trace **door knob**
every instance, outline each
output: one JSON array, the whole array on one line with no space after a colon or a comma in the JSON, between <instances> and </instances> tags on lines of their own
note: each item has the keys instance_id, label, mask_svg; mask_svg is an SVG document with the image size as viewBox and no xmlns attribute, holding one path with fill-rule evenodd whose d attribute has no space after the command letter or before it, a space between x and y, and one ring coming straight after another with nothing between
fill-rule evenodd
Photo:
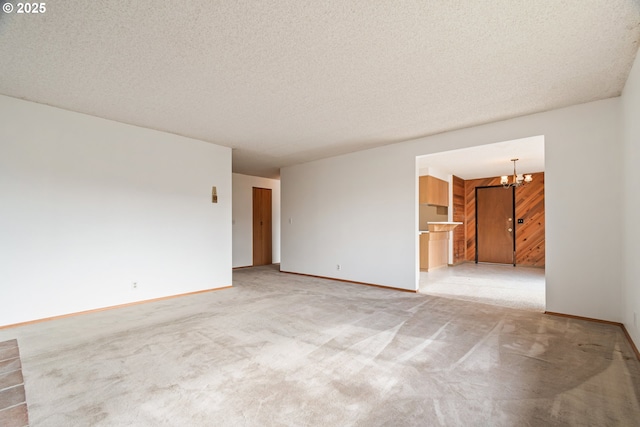
<instances>
[{"instance_id":1,"label":"door knob","mask_svg":"<svg viewBox=\"0 0 640 427\"><path fill-rule=\"evenodd\" d=\"M508 228L508 231L511 232L512 232L512 228Z\"/></svg>"}]
</instances>

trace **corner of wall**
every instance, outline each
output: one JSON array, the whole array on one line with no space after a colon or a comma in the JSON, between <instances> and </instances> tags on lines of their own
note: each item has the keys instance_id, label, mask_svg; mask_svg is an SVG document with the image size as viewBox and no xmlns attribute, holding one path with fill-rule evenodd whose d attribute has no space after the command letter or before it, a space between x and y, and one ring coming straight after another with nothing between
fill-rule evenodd
<instances>
[{"instance_id":1,"label":"corner of wall","mask_svg":"<svg viewBox=\"0 0 640 427\"><path fill-rule=\"evenodd\" d=\"M638 118L640 114L640 51L636 57L621 97L621 135L623 150L621 162L623 166L623 187L624 201L622 210L623 222L623 291L622 296L623 322L630 337L634 342L637 348L640 348L640 280L640 266L637 257L640 252L640 225L638 221L640 214L640 194L637 190L637 184L640 180L640 172L638 168L640 161L640 122Z\"/></svg>"}]
</instances>

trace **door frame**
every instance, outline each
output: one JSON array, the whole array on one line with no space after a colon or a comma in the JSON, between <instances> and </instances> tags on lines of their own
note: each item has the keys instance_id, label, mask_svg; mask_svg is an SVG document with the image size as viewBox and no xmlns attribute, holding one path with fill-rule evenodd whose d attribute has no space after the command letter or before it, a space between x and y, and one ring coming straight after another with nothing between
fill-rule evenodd
<instances>
[{"instance_id":1,"label":"door frame","mask_svg":"<svg viewBox=\"0 0 640 427\"><path fill-rule=\"evenodd\" d=\"M516 212L516 196L515 198L516 188L514 187L510 187L511 192L512 196L512 213L513 223L512 227L513 231L512 236L512 265L516 268L516 220L515 216ZM474 195L475 199L475 261L476 265L479 261L478 260L478 189L495 188L502 188L502 185L494 185L488 186L475 187L475 191Z\"/></svg>"}]
</instances>

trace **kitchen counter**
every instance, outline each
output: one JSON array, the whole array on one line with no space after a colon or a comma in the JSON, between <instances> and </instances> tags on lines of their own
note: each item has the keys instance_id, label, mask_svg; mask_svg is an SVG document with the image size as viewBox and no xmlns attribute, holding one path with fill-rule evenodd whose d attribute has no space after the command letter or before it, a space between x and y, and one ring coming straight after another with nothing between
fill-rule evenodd
<instances>
[{"instance_id":1,"label":"kitchen counter","mask_svg":"<svg viewBox=\"0 0 640 427\"><path fill-rule=\"evenodd\" d=\"M452 230L459 225L464 224L461 222L428 222L427 225L429 231L434 232L441 232L450 231Z\"/></svg>"}]
</instances>

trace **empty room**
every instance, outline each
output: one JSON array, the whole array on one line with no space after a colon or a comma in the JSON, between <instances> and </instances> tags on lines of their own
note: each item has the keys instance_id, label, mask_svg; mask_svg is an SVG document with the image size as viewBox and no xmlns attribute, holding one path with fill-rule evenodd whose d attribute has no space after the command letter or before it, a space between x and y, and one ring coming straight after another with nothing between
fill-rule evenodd
<instances>
[{"instance_id":1,"label":"empty room","mask_svg":"<svg viewBox=\"0 0 640 427\"><path fill-rule=\"evenodd\" d=\"M22 2L1 0L0 27L0 427L26 426L393 425L412 426L637 425L640 418L640 225L640 58L640 4L635 0L468 2L275 1L261 2ZM502 304L502 293L525 294L524 272L536 280L534 303ZM469 291L486 284L475 298L454 289L454 284Z\"/></svg>"}]
</instances>

